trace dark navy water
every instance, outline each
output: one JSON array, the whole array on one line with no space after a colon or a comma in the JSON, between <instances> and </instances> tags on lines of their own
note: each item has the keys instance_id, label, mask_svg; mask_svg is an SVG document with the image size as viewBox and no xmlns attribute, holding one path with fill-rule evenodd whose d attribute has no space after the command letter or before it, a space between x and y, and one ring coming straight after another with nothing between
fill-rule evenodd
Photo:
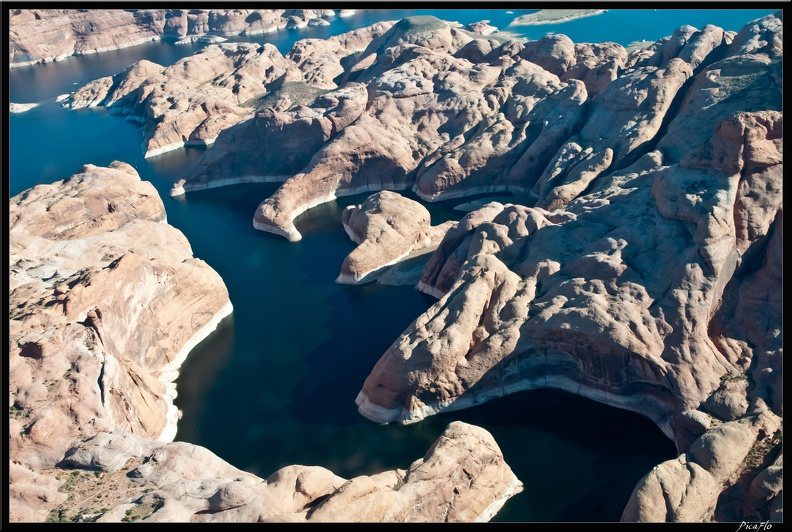
<instances>
[{"instance_id":1,"label":"dark navy water","mask_svg":"<svg viewBox=\"0 0 792 532\"><path fill-rule=\"evenodd\" d=\"M354 248L340 225L340 213L346 205L362 202L366 195L349 197L313 209L295 221L304 239L296 243L252 229L251 217L258 203L277 188L275 184L241 185L170 198L169 188L202 153L202 148L186 148L144 160L139 125L95 108L69 112L53 102L54 98L93 79L118 72L142 57L166 65L201 48L162 41L120 50L11 70L8 77L9 101L42 103L26 113L10 116L8 176L9 197L35 185L66 178L88 163L105 166L114 160L126 161L157 188L166 206L169 222L188 236L195 254L222 275L236 311L213 334L193 351L181 370L176 403L184 413L176 439L203 445L237 467L265 477L286 464L321 465L346 478L409 465L424 454L450 421L462 420L490 430L526 490L509 501L494 521L617 521L636 482L657 463L676 456L673 445L647 418L553 390L520 393L460 412L439 415L410 426L376 425L358 415L354 400L370 370L389 345L434 299L409 287L391 287L375 284L353 287L334 284L343 258ZM480 20L534 39L548 32L565 33L577 42L611 40L626 45L637 40L662 38L684 23L700 27L709 22L733 31L770 10L619 11L555 25L507 28L512 18L531 11L479 10L392 10L365 10L349 18L333 20L332 25L235 40L274 43L284 54L298 38L323 38L382 20L392 20L415 14L432 14L465 24ZM430 205L435 223L459 217L452 204Z\"/></svg>"}]
</instances>

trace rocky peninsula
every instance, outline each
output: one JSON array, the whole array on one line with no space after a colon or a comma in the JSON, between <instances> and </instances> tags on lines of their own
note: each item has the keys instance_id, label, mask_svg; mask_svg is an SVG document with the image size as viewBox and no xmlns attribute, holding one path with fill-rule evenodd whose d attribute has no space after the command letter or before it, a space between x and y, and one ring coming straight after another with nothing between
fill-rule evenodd
<instances>
[{"instance_id":1,"label":"rocky peninsula","mask_svg":"<svg viewBox=\"0 0 792 532\"><path fill-rule=\"evenodd\" d=\"M38 103L17 103L11 102L9 105L9 113L23 113L28 111L38 106Z\"/></svg>"},{"instance_id":2,"label":"rocky peninsula","mask_svg":"<svg viewBox=\"0 0 792 532\"><path fill-rule=\"evenodd\" d=\"M253 227L297 241L301 237L294 220L306 210L344 195L379 192L345 212L343 224L358 247L341 266L340 282L363 282L422 247L433 248L416 287L440 299L393 342L363 384L357 402L361 415L380 423L412 423L439 412L457 410L524 389L557 388L648 416L677 445L678 457L658 465L638 483L621 517L625 521L782 521L782 465L783 395L782 275L783 211L782 17L780 12L748 23L738 32L683 26L664 39L629 53L617 43L574 43L562 34L524 43L473 34L428 15L377 25L329 39L299 41L285 57L270 45L216 44L169 67L142 62L115 76L93 82L71 95L72 107L102 105L143 121L149 156L189 142L213 143L189 175L174 186L173 195L247 181L284 181L253 213ZM468 467L448 470L415 463L408 470L346 481L324 471L321 483L285 482L301 493L293 506L268 513L260 509L266 496L245 486L271 483L243 476L238 490L233 469L217 466L221 482L202 480L199 499L167 505L165 495L126 499L154 511L148 519L197 520L235 515L278 520L317 519L336 496L338 515L354 500L383 520L411 520L401 489L430 470L471 485ZM129 477L154 479L169 455L122 433L96 442L64 436L48 455L36 449L12 468L12 481L48 490L44 496L16 495L19 501L61 501L44 469L68 454L80 456L72 464L100 466L103 445L130 447ZM12 283L12 365L44 394L27 361L61 359L45 356L47 342L22 339L25 301L70 301L72 288L86 285L76 273L47 289L48 272L34 271L31 283ZM409 189L426 202L502 193L518 194L524 202L492 201L437 230L421 210L392 191ZM404 493L439 496L438 515L485 520L520 483L498 468L486 503L478 503L472 515L456 513L441 489ZM12 427L12 449L44 444L36 425ZM107 318L85 305L76 324L101 339ZM148 437L165 429L153 421L143 428L122 417L125 432ZM147 264L131 252L99 272ZM462 439L461 449L487 451L499 465L497 447ZM96 199L87 207L115 221L119 209ZM13 400L26 423L32 420L22 387ZM453 423L450 432L489 442L479 431Z\"/></svg>"},{"instance_id":3,"label":"rocky peninsula","mask_svg":"<svg viewBox=\"0 0 792 532\"><path fill-rule=\"evenodd\" d=\"M345 230L352 240L359 246L345 258L336 282L348 284L358 284L368 282L383 274L388 267L403 261L408 257L414 257L427 254L436 248L448 230L456 226L456 222L450 221L437 226L430 226L430 215L427 209L418 202L403 197L396 192L382 191L371 196L361 205L347 207L342 214L342 223Z\"/></svg>"},{"instance_id":4,"label":"rocky peninsula","mask_svg":"<svg viewBox=\"0 0 792 532\"><path fill-rule=\"evenodd\" d=\"M412 189L422 200L431 201L507 191L531 199L525 204L492 203L468 215L448 231L424 269L418 288L442 298L394 342L367 379L357 400L362 414L378 422L413 422L435 413L470 406L508 393L540 387L558 388L648 416L676 443L680 458L657 466L636 488L622 519L644 521L778 520L781 514L782 346L781 321L782 177L782 22L779 13L751 22L736 34L713 26L682 26L671 35L631 54L615 43L577 44L558 34L529 43L501 42L470 36L451 25L425 16L405 19L371 40L365 50L344 59L333 89L312 101L284 109L275 123L272 110L261 110L246 126L270 136L308 117L331 117L345 95L351 122L330 130L313 154L254 214L254 227L299 240L294 218L314 205L360 191ZM181 188L206 187L218 176L255 174L255 168L236 169L235 141L243 129L225 131ZM259 143L254 158L267 158L266 143Z\"/></svg>"},{"instance_id":5,"label":"rocky peninsula","mask_svg":"<svg viewBox=\"0 0 792 532\"><path fill-rule=\"evenodd\" d=\"M299 465L284 467L266 479L238 470L203 447L173 441L179 414L172 401L176 396L174 381L189 351L216 328L220 321L233 310L226 288L217 273L193 255L187 238L167 223L163 204L152 184L142 181L133 167L117 161L106 168L89 165L67 180L26 190L10 200L10 413L10 521L109 522L129 521L236 522L287 521L488 521L523 485L510 470L492 436L481 428L458 422L451 423L425 456L401 469L346 480L321 467Z\"/></svg>"}]
</instances>

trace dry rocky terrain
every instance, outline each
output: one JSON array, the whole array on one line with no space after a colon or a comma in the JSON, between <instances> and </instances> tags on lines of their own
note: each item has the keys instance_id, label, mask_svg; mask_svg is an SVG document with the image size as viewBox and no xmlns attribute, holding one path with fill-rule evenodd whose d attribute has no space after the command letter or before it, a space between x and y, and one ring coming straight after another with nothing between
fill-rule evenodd
<instances>
[{"instance_id":1,"label":"dry rocky terrain","mask_svg":"<svg viewBox=\"0 0 792 532\"><path fill-rule=\"evenodd\" d=\"M185 236L166 222L164 205L151 183L141 181L133 167L117 161L106 168L89 165L67 180L30 189L10 199L9 516L11 522L160 522L365 521L488 521L509 497L523 490L491 435L481 428L457 422L450 424L425 456L401 469L346 480L321 467L295 465L279 469L265 480L235 468L205 448L173 440L179 415L173 403L177 373L190 350L213 330L232 309L227 290L217 273L194 256Z\"/></svg>"},{"instance_id":2,"label":"dry rocky terrain","mask_svg":"<svg viewBox=\"0 0 792 532\"><path fill-rule=\"evenodd\" d=\"M431 17L412 17L327 39L299 41L285 57L268 45L216 44L167 68L142 62L113 77L95 81L72 95L71 105L105 105L143 121L149 155L189 142L215 143L171 193L175 194L249 181L284 181L252 214L254 227L295 241L301 238L294 219L306 210L344 195L412 189L424 202L508 192L527 199L521 203L489 202L436 233L425 212L394 192L380 192L344 213L345 228L359 245L342 266L341 281L356 282L411 255L417 246L435 248L416 287L440 299L396 340L372 370L357 399L361 414L377 422L411 423L438 412L464 408L510 393L540 387L558 388L648 416L677 444L678 457L658 465L638 483L622 515L624 521L782 521L782 276L783 206L782 21L780 12L746 24L739 32L684 26L655 43L629 52L617 43L574 43L562 34L527 42L478 35ZM314 516L316 512L297 508L283 515Z\"/></svg>"}]
</instances>

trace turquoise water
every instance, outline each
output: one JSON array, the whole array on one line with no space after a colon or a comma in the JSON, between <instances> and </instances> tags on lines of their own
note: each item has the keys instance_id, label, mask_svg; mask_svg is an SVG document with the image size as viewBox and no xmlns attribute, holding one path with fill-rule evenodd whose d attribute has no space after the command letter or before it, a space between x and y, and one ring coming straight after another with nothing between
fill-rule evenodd
<instances>
[{"instance_id":1,"label":"turquoise water","mask_svg":"<svg viewBox=\"0 0 792 532\"><path fill-rule=\"evenodd\" d=\"M367 374L388 346L434 299L409 287L343 286L334 283L344 256L354 248L340 225L340 212L346 205L363 201L365 194L315 208L295 221L304 238L296 244L252 229L251 218L257 204L278 186L271 184L235 186L170 198L169 188L202 153L202 148L181 149L150 159L142 158L140 126L96 108L69 112L51 100L96 77L114 74L142 57L167 65L199 48L158 41L132 48L9 71L9 97L16 102L42 101L39 107L9 118L9 196L37 184L66 178L87 163L106 165L115 159L130 163L159 190L167 210L169 222L188 236L196 256L208 262L225 280L236 312L212 336L194 350L181 370L176 403L184 412L176 439L204 445L236 466L264 477L287 464L321 465L346 478L397 467L404 468L425 453L449 421L457 419L480 425L492 433L518 477L525 483L525 491L508 502L495 521L616 521L637 480L656 464L677 454L672 444L648 419L557 391L524 392L460 412L436 416L410 426L372 424L358 414L353 402ZM770 11L667 11L630 10L549 26L522 28L531 39L550 31L564 32L577 41L616 40L624 44L643 38L654 41L686 23L699 27L711 22L731 30ZM504 10L432 10L368 10L347 19L336 19L330 27L281 32L248 40L274 42L284 54L299 37L324 37L376 22L418 13L433 14L465 24L486 18L502 29L523 10L507 16ZM430 205L435 222L460 216L449 204Z\"/></svg>"}]
</instances>

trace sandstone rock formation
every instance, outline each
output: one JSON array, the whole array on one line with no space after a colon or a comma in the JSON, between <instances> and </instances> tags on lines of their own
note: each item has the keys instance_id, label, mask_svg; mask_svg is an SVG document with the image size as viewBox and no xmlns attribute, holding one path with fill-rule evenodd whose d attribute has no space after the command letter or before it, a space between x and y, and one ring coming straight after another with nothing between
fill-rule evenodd
<instances>
[{"instance_id":1,"label":"sandstone rock formation","mask_svg":"<svg viewBox=\"0 0 792 532\"><path fill-rule=\"evenodd\" d=\"M510 497L522 491L522 484L504 461L500 450L490 434L481 428L459 422L451 422L425 456L403 469L389 470L373 475L344 479L321 467L296 465L284 467L264 479L237 469L203 447L181 442L155 442L134 435L122 429L98 433L68 449L58 467L39 471L37 487L28 486L25 475L31 472L12 463L12 499L39 497L38 505L42 507L33 520L41 521L44 514L50 521L77 522L323 522L460 522L489 521ZM31 516L21 512L18 504L13 504L10 521L29 520Z\"/></svg>"},{"instance_id":2,"label":"sandstone rock formation","mask_svg":"<svg viewBox=\"0 0 792 532\"><path fill-rule=\"evenodd\" d=\"M334 16L334 11L325 9L309 10L261 10L153 9L133 10L111 9L15 9L10 11L9 58L11 67L55 61L74 55L83 55L128 47L163 38L191 42L201 37L216 37L242 34L251 35L276 31L292 25L302 27L310 20L320 20Z\"/></svg>"},{"instance_id":3,"label":"sandstone rock formation","mask_svg":"<svg viewBox=\"0 0 792 532\"><path fill-rule=\"evenodd\" d=\"M263 479L235 468L204 448L183 442L162 443L146 440L121 429L99 433L70 448L59 465L61 469L44 471L41 476L51 482L47 495L56 494L60 502L49 514L63 521L222 522L453 522L488 521L510 497L522 490L522 485L503 460L501 452L489 433L480 428L459 422L452 422L425 455L408 467L346 480L321 467L296 465L284 467ZM59 483L62 491L54 490Z\"/></svg>"},{"instance_id":4,"label":"sandstone rock formation","mask_svg":"<svg viewBox=\"0 0 792 532\"><path fill-rule=\"evenodd\" d=\"M250 128L267 131L273 129L296 145L294 131L280 132L279 124L292 118L280 118L270 125L269 113L314 101L318 95L323 99L315 105L338 117L322 125L322 136L300 150L312 154L336 132L358 117L354 107L363 105L360 100L359 90L347 87L332 95L324 95L328 88L337 88L331 79L343 69L334 66L357 50L362 50L373 37L385 31L390 25L379 24L363 30L357 30L327 41L309 40L299 42L285 59L272 44L229 43L209 46L167 68L145 60L136 63L117 75L97 79L74 92L71 97L71 109L104 106L109 111L143 123L145 131L144 149L146 157L156 155L187 145L208 145L214 142L220 132L253 117L258 108L264 108L264 119L243 129L242 136L250 138ZM291 176L308 161L295 155L286 175ZM282 159L283 152L277 152L278 159ZM256 158L249 164L262 162ZM294 170L296 160L301 164Z\"/></svg>"},{"instance_id":5,"label":"sandstone rock formation","mask_svg":"<svg viewBox=\"0 0 792 532\"><path fill-rule=\"evenodd\" d=\"M38 103L21 103L23 104L11 102L9 105L9 113L23 113L38 106Z\"/></svg>"},{"instance_id":6,"label":"sandstone rock formation","mask_svg":"<svg viewBox=\"0 0 792 532\"><path fill-rule=\"evenodd\" d=\"M55 467L69 445L99 432L120 428L149 439L168 441L175 436L178 413L172 401L176 394L174 381L188 352L217 326L232 309L223 281L201 260L194 258L185 236L166 223L164 206L152 184L142 181L130 165L114 162L108 169L86 165L80 173L53 185L40 185L11 198L9 228L10 250L10 318L9 322L10 454L13 463L32 484L43 482L36 478L38 470Z\"/></svg>"},{"instance_id":7,"label":"sandstone rock formation","mask_svg":"<svg viewBox=\"0 0 792 532\"><path fill-rule=\"evenodd\" d=\"M192 144L206 145L213 143L219 132L253 115L253 109L245 104L249 100L266 92L266 85L283 76L290 67L274 46L269 44L260 45L244 43L212 45L191 56L184 58L167 68L145 60L134 64L118 75L98 79L81 88L71 96L71 109L103 105L113 112L143 122L145 130L144 152L147 157Z\"/></svg>"},{"instance_id":8,"label":"sandstone rock formation","mask_svg":"<svg viewBox=\"0 0 792 532\"><path fill-rule=\"evenodd\" d=\"M389 267L407 258L428 253L436 248L447 231L456 226L455 222L449 221L437 226L430 226L430 215L427 209L417 202L390 191L383 191L370 196L360 205L347 207L342 214L342 223L350 238L359 246L344 259L336 282L350 284L359 284L371 281L383 273Z\"/></svg>"},{"instance_id":9,"label":"sandstone rock formation","mask_svg":"<svg viewBox=\"0 0 792 532\"><path fill-rule=\"evenodd\" d=\"M463 408L510 392L540 387L558 388L648 415L676 444L681 456L658 467L639 483L624 513L623 520L654 521L764 520L778 518L782 495L778 482L782 423L782 144L780 19L772 15L747 25L730 43L718 39L719 31L680 29L690 49L667 42L655 66L634 67L591 101L585 123L558 151L534 183L535 206L491 204L466 216L445 238L424 270L420 288L443 297L396 340L371 372L357 400L361 414L379 422L412 422L437 412Z\"/></svg>"},{"instance_id":10,"label":"sandstone rock formation","mask_svg":"<svg viewBox=\"0 0 792 532\"><path fill-rule=\"evenodd\" d=\"M466 30L476 34L483 35L489 35L493 33L497 33L499 31L498 28L489 24L490 20L483 20L474 23L468 24L465 28Z\"/></svg>"},{"instance_id":11,"label":"sandstone rock formation","mask_svg":"<svg viewBox=\"0 0 792 532\"><path fill-rule=\"evenodd\" d=\"M610 166L626 164L637 158L655 138L680 88L692 75L692 66L678 57L664 65L635 68L617 80L617 72L627 64L629 54L616 43L574 45L566 36L551 36L527 44L473 38L449 24L429 17L410 17L384 31L378 30L364 50L339 59L338 44L321 47L312 40L298 42L287 56L303 73L303 94L321 90L332 91L306 100L263 111L253 120L223 134L174 193L246 180L263 179L273 165L285 172L270 172L271 181L292 175L274 195L262 203L254 215L254 227L296 240L301 238L292 221L308 208L339 196L373 190L413 188L421 198L431 201L499 191L532 192L544 172L565 186L546 199L548 205L559 206L577 196ZM363 84L367 95L351 108L354 112L336 128L319 134L319 125L310 126L305 119L319 120L304 104L327 115L325 96L354 87L353 83ZM290 151L289 165L268 142L252 141L285 132L287 128L314 128L309 141ZM575 157L575 172L549 168L558 150L570 154L555 163L565 164ZM273 120L274 110L284 113ZM330 70L330 76L316 73Z\"/></svg>"},{"instance_id":12,"label":"sandstone rock formation","mask_svg":"<svg viewBox=\"0 0 792 532\"><path fill-rule=\"evenodd\" d=\"M322 41L314 39L299 40L287 55L286 60L294 63L299 72L293 81L285 81L255 103L256 108L260 108L253 118L221 133L212 149L208 150L196 166L189 181L181 181L172 192L173 196L186 192L241 182L270 181L280 182L300 172L322 146L359 117L365 109L368 96L364 85L351 83L339 89L332 80L343 71L341 61L362 51L372 39L388 30L393 23L381 23Z\"/></svg>"},{"instance_id":13,"label":"sandstone rock formation","mask_svg":"<svg viewBox=\"0 0 792 532\"><path fill-rule=\"evenodd\" d=\"M232 308L220 276L193 255L185 236L166 223L164 207L152 184L140 180L132 166L117 162L104 169L89 164L69 179L50 185L39 185L10 199L10 418L9 517L11 521L120 522L400 521L488 521L521 486L489 432L457 421L449 425L425 456L406 468L346 480L321 467L290 465L263 479L238 470L205 448L173 440L178 414L172 402L176 394L173 382L186 355Z\"/></svg>"},{"instance_id":14,"label":"sandstone rock formation","mask_svg":"<svg viewBox=\"0 0 792 532\"><path fill-rule=\"evenodd\" d=\"M334 44L299 42L281 63L285 73L265 89L261 110L253 119L226 130L174 193L253 179L284 179L283 185L256 209L253 227L299 241L294 219L307 209L340 196L368 191L412 189L422 200L433 201L496 192L514 192L528 197L524 204L494 202L466 215L443 239L422 272L419 288L441 298L397 339L373 369L356 400L363 415L377 422L413 422L438 412L463 408L512 392L541 387L558 388L648 416L675 442L680 456L658 466L638 483L622 517L626 521L731 521L778 519L782 516L782 267L783 205L782 24L780 12L751 22L736 34L712 26L679 28L672 36L630 53L614 43L576 44L561 34L526 43L475 37L433 17L412 17L370 32L353 51L347 35ZM20 475L25 484L45 492L50 484ZM365 486L347 487L350 502Z\"/></svg>"}]
</instances>

